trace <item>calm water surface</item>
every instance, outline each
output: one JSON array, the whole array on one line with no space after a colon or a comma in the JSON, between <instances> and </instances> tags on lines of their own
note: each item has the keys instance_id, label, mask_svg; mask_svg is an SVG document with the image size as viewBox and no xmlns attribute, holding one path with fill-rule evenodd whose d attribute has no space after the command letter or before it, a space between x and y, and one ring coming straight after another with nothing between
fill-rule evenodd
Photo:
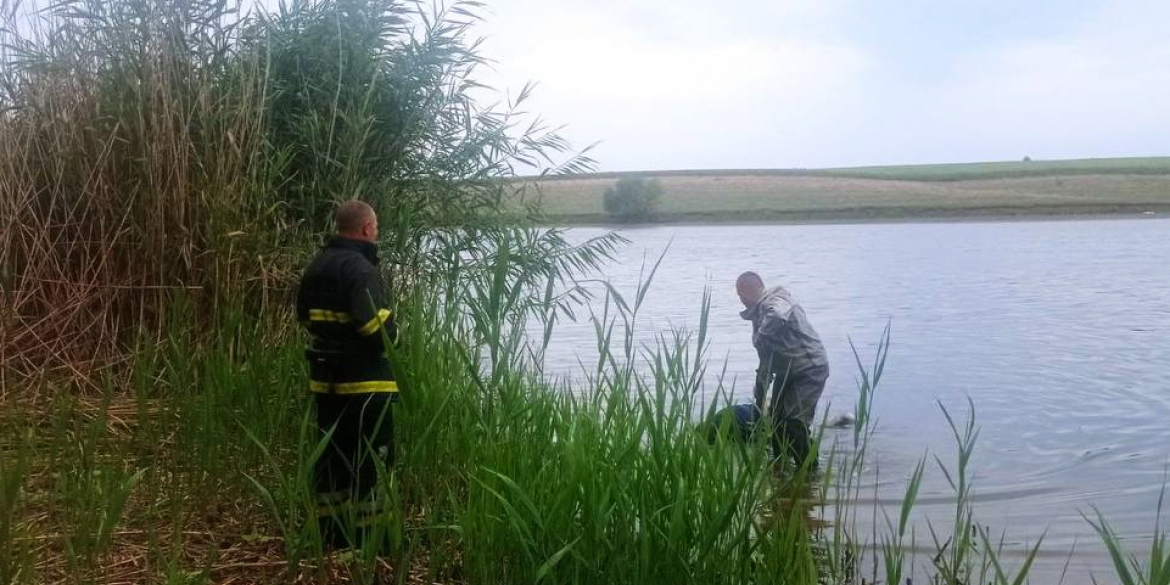
<instances>
[{"instance_id":1,"label":"calm water surface","mask_svg":"<svg viewBox=\"0 0 1170 585\"><path fill-rule=\"evenodd\" d=\"M768 284L784 284L802 304L830 352L832 375L821 404L833 413L852 410L858 373L848 344L851 338L864 357L871 357L887 321L892 327L892 349L876 400L877 425L869 481L878 491L862 515L888 504L892 517L913 465L928 450L950 463L956 451L939 402L962 419L973 399L981 432L973 463L977 519L1018 549L1047 532L1035 582L1055 582L1071 550L1075 552L1065 583L1088 583L1090 572L1108 576L1108 562L1091 528L1080 515L1098 507L1131 546L1146 548L1170 452L1170 220L1160 218L1076 221L888 224L663 226L619 230L630 242L604 276L631 297L642 265L667 252L640 317L642 338L671 327L696 327L704 288L712 288L710 370L717 372L725 362L738 401L749 401L755 356L750 344L750 325L741 319L732 283L742 270L757 270ZM596 356L592 324L559 324L547 357L552 371L575 377ZM917 520L919 542L929 542L926 519L944 530L954 506L943 474L932 466L927 473ZM578 228L570 234L581 239L604 233L602 229Z\"/></svg>"}]
</instances>

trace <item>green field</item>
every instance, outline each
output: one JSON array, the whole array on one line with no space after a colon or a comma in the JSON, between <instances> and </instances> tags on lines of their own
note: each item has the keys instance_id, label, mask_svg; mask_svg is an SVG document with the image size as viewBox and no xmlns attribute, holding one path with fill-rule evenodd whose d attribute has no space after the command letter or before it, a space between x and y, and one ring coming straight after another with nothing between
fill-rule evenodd
<instances>
[{"instance_id":1,"label":"green field","mask_svg":"<svg viewBox=\"0 0 1170 585\"><path fill-rule=\"evenodd\" d=\"M1129 214L1170 211L1170 158L1123 158L1052 161L978 163L820 169L732 170L605 173L540 180L538 184L545 212L554 220L570 223L607 222L602 200L605 189L621 176L639 176L659 179L664 189L656 221L792 221L1080 215Z\"/></svg>"}]
</instances>

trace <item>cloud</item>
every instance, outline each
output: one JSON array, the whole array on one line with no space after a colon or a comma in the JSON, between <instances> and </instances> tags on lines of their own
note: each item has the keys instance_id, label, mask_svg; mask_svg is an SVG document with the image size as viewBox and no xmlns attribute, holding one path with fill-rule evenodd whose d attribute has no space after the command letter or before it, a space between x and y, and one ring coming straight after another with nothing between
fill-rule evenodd
<instances>
[{"instance_id":1,"label":"cloud","mask_svg":"<svg viewBox=\"0 0 1170 585\"><path fill-rule=\"evenodd\" d=\"M1164 23L1170 21L1170 5L1152 2L1113 2L1068 34L1041 38L1013 39L955 54L947 75L930 83L888 87L880 94L882 107L868 110L867 117L881 116L891 123L882 127L855 124L869 140L879 131L897 139L896 156L875 162L893 162L1007 159L1028 155L1037 158L1155 155L1170 154L1170 118L1163 104L1170 103L1170 45L1165 42Z\"/></svg>"},{"instance_id":2,"label":"cloud","mask_svg":"<svg viewBox=\"0 0 1170 585\"><path fill-rule=\"evenodd\" d=\"M483 50L500 61L491 82L516 89L529 79L541 82L531 106L551 121L568 123L567 135L578 144L604 141L595 153L605 169L817 166L1066 157L1170 154L1170 119L1163 104L1170 102L1170 43L1165 42L1164 24L1170 21L1170 2L1116 0L1063 16L1069 23L1043 30L1020 26L972 43L969 35L948 45L946 35L932 29L930 56L885 50L881 43L920 33L913 26L936 26L905 17L861 23L882 34L860 34L841 23L857 16L858 2L759 2L735 0L731 4L554 0L515 0L497 5L484 30L490 37Z\"/></svg>"},{"instance_id":3,"label":"cloud","mask_svg":"<svg viewBox=\"0 0 1170 585\"><path fill-rule=\"evenodd\" d=\"M1170 4L1164 0L1101 0L1073 5L1056 0L987 0L976 8L919 0L894 0L879 6L864 0L726 0L720 3L670 0L500 0L488 2L488 18L475 32L488 36L482 52L498 62L481 80L514 93L530 80L540 83L528 108L555 124L568 124L565 133L578 146L602 141L594 154L606 170L676 168L797 167L1042 158L1170 155L1170 46L1166 33Z\"/></svg>"},{"instance_id":4,"label":"cloud","mask_svg":"<svg viewBox=\"0 0 1170 585\"><path fill-rule=\"evenodd\" d=\"M854 91L850 80L865 67L864 56L848 45L765 35L752 31L739 35L734 20L700 28L696 12L669 11L669 23L634 17L624 10L603 10L567 2L532 2L519 14L507 14L503 22L489 23L485 52L499 61L495 83L517 88L524 78L541 82L531 106L553 120L569 123L569 135L579 143L603 140L597 152L606 168L654 168L705 165L736 166L742 152L759 142L759 132L791 134L828 118L835 97Z\"/></svg>"}]
</instances>

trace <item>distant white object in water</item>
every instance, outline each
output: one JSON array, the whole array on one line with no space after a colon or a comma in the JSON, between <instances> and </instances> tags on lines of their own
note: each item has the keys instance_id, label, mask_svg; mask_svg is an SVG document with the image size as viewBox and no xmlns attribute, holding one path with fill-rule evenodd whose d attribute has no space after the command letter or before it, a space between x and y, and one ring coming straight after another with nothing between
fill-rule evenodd
<instances>
[{"instance_id":1,"label":"distant white object in water","mask_svg":"<svg viewBox=\"0 0 1170 585\"><path fill-rule=\"evenodd\" d=\"M852 413L844 413L832 418L827 421L826 426L833 428L844 428L852 426L856 420Z\"/></svg>"},{"instance_id":2,"label":"distant white object in water","mask_svg":"<svg viewBox=\"0 0 1170 585\"><path fill-rule=\"evenodd\" d=\"M1144 211L1143 214L1144 215L1150 216L1155 215L1155 211Z\"/></svg>"}]
</instances>

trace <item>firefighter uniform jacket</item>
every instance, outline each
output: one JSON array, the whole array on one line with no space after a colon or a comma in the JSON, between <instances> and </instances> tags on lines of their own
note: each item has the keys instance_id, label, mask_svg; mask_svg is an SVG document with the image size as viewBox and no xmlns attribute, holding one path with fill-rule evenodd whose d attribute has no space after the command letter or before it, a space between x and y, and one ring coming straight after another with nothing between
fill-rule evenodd
<instances>
[{"instance_id":1,"label":"firefighter uniform jacket","mask_svg":"<svg viewBox=\"0 0 1170 585\"><path fill-rule=\"evenodd\" d=\"M385 352L384 341L396 342L397 332L394 317L378 268L377 248L374 244L337 236L330 240L304 271L297 297L297 317L313 337L306 355L309 361L310 390L320 393L353 394L388 393L397 396L397 386Z\"/></svg>"}]
</instances>

